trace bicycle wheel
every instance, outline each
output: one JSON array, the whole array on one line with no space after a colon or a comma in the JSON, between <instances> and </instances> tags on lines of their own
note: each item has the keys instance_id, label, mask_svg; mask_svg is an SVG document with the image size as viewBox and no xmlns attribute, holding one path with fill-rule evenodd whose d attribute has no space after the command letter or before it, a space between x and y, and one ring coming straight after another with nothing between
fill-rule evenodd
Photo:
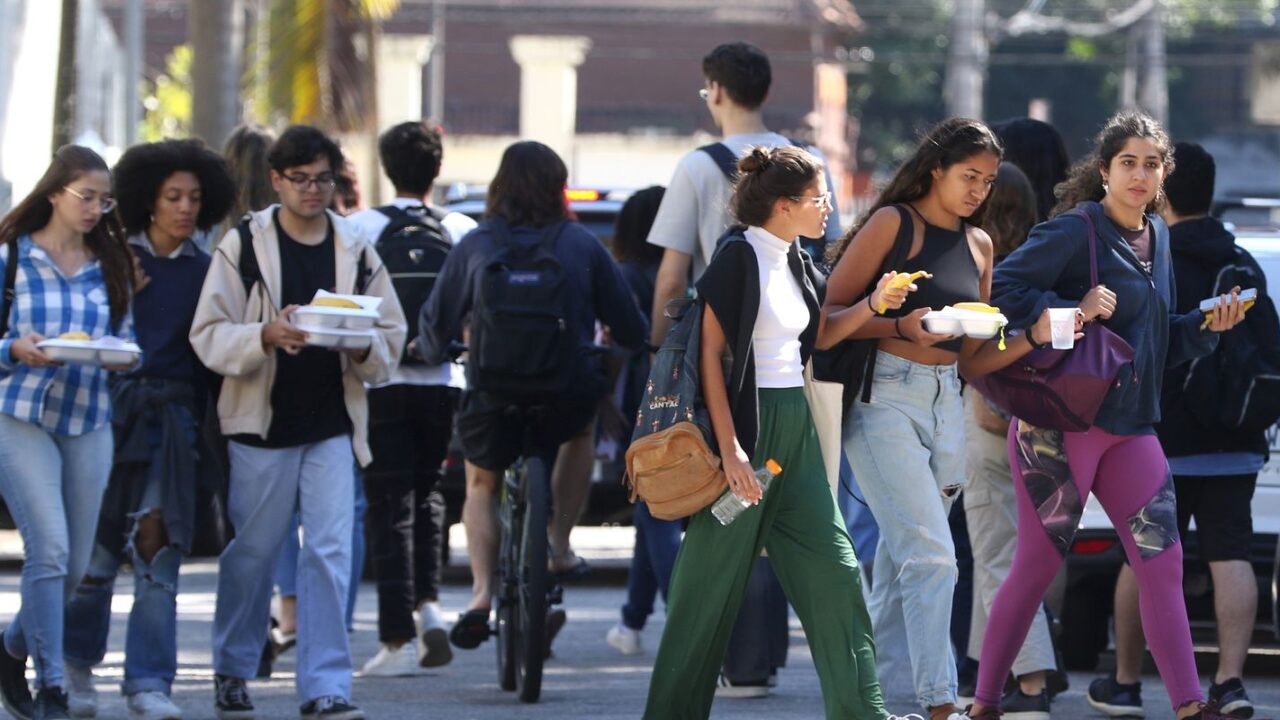
<instances>
[{"instance_id":1,"label":"bicycle wheel","mask_svg":"<svg viewBox=\"0 0 1280 720\"><path fill-rule=\"evenodd\" d=\"M537 458L525 458L521 488L524 501L524 512L520 538L519 565L515 621L517 642L515 647L517 671L516 680L519 698L522 702L531 703L539 700L546 649L546 621L548 586L548 545L547 526L550 486L548 473L543 461Z\"/></svg>"},{"instance_id":2,"label":"bicycle wheel","mask_svg":"<svg viewBox=\"0 0 1280 720\"><path fill-rule=\"evenodd\" d=\"M499 561L493 580L497 621L497 664L499 684L503 691L513 691L517 689L516 677L517 673L515 629L514 616L518 604L515 591L518 586L517 561L519 549L517 543L521 535L523 509L519 500L518 483L513 472L509 469L504 475L500 492L499 515L500 530Z\"/></svg>"}]
</instances>

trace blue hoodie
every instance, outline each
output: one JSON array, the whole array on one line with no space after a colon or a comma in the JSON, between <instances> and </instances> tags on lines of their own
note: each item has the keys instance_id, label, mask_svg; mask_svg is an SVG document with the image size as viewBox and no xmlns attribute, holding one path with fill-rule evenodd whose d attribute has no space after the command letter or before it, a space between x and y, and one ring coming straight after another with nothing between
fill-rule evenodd
<instances>
[{"instance_id":1,"label":"blue hoodie","mask_svg":"<svg viewBox=\"0 0 1280 720\"><path fill-rule=\"evenodd\" d=\"M1152 231L1152 275L1147 275L1133 251L1096 202L1084 202L1076 207L1090 214L1098 234L1098 280L1117 295L1116 311L1104 324L1134 347L1134 373L1120 372L1093 425L1116 435L1154 434L1154 425L1160 418L1160 396L1164 370L1212 352L1217 344L1217 333L1199 330L1203 318L1197 311L1182 316L1174 313L1176 295L1167 225L1156 215L1146 216ZM1033 228L1027 241L994 269L992 301L1006 315L1012 328L1030 328L1046 307L1075 307L1090 289L1088 230L1084 219L1066 212Z\"/></svg>"}]
</instances>

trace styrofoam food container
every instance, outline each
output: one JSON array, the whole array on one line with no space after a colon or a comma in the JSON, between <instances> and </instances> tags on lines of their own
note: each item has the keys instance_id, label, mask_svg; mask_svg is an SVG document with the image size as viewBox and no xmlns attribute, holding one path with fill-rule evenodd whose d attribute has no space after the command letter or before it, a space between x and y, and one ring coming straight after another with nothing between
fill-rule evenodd
<instances>
[{"instance_id":1,"label":"styrofoam food container","mask_svg":"<svg viewBox=\"0 0 1280 720\"><path fill-rule=\"evenodd\" d=\"M328 327L300 326L297 328L307 334L307 344L315 346L336 349L364 349L370 347L374 333L373 329L354 330Z\"/></svg>"},{"instance_id":2,"label":"styrofoam food container","mask_svg":"<svg viewBox=\"0 0 1280 720\"><path fill-rule=\"evenodd\" d=\"M369 310L307 305L298 308L290 315L294 323L300 326L354 330L366 330L372 328L379 316L378 312Z\"/></svg>"},{"instance_id":3,"label":"styrofoam food container","mask_svg":"<svg viewBox=\"0 0 1280 720\"><path fill-rule=\"evenodd\" d=\"M141 355L141 348L135 344L127 342L114 337L107 337L96 340L88 341L79 340L51 339L40 342L36 345L52 359L58 362L102 366L125 366L134 364Z\"/></svg>"},{"instance_id":4,"label":"styrofoam food container","mask_svg":"<svg viewBox=\"0 0 1280 720\"><path fill-rule=\"evenodd\" d=\"M985 313L976 311L956 309L948 306L941 311L932 311L924 315L923 319L926 329L933 334L956 335L963 334L973 338L985 339L994 337L1007 322L1007 318L1002 313Z\"/></svg>"}]
</instances>

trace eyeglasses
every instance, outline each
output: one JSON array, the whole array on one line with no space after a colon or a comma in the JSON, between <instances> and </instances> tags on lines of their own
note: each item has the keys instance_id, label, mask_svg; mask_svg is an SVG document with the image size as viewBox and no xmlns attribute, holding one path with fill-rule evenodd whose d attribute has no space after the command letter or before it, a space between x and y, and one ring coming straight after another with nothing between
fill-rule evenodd
<instances>
[{"instance_id":1,"label":"eyeglasses","mask_svg":"<svg viewBox=\"0 0 1280 720\"><path fill-rule=\"evenodd\" d=\"M789 196L789 199L798 202L812 202L816 207L828 209L832 208L830 192L826 192L820 195L808 196L810 195Z\"/></svg>"},{"instance_id":2,"label":"eyeglasses","mask_svg":"<svg viewBox=\"0 0 1280 720\"><path fill-rule=\"evenodd\" d=\"M699 89L698 94L699 98L704 102L708 100L710 95L709 89L704 87L704 88Z\"/></svg>"},{"instance_id":3,"label":"eyeglasses","mask_svg":"<svg viewBox=\"0 0 1280 720\"><path fill-rule=\"evenodd\" d=\"M88 195L83 194L68 186L63 186L63 190L80 200L82 204L90 204L94 202L98 202L102 213L106 214L111 212L116 208L117 202L115 198L109 195L98 195L91 193Z\"/></svg>"},{"instance_id":4,"label":"eyeglasses","mask_svg":"<svg viewBox=\"0 0 1280 720\"><path fill-rule=\"evenodd\" d=\"M295 191L300 192L305 192L313 187L323 191L332 191L336 186L336 179L334 175L326 173L316 176L308 176L304 174L284 175L285 179L289 182Z\"/></svg>"}]
</instances>

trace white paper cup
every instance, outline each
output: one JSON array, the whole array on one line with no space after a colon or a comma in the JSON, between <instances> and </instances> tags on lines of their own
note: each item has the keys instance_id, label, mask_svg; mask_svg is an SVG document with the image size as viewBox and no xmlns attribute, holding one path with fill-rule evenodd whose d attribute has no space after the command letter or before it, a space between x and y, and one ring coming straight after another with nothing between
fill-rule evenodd
<instances>
[{"instance_id":1,"label":"white paper cup","mask_svg":"<svg viewBox=\"0 0 1280 720\"><path fill-rule=\"evenodd\" d=\"M1051 344L1054 349L1069 349L1074 348L1075 323L1078 312L1077 308L1049 308L1051 328Z\"/></svg>"}]
</instances>

